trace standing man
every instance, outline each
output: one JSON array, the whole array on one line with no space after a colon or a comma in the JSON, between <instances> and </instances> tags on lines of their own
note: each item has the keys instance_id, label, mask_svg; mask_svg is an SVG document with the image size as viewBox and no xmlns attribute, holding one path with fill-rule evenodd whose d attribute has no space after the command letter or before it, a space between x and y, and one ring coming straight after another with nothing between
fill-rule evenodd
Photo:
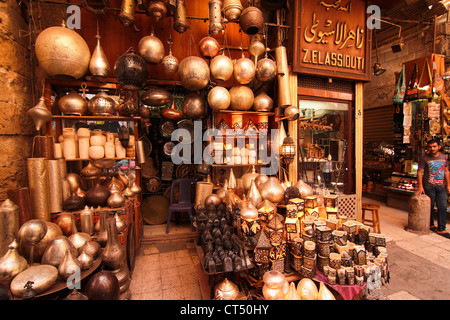
<instances>
[{"instance_id":1,"label":"standing man","mask_svg":"<svg viewBox=\"0 0 450 320\"><path fill-rule=\"evenodd\" d=\"M415 194L420 194L424 193L431 198L430 229L431 230L445 237L450 239L450 234L446 231L447 209L447 204L448 192L450 185L450 175L446 156L440 152L441 148L438 141L433 139L427 142L427 148L428 154L423 156L419 161L417 174L418 188ZM438 213L437 220L438 224L437 229L434 223L433 212L435 203L438 209Z\"/></svg>"}]
</instances>

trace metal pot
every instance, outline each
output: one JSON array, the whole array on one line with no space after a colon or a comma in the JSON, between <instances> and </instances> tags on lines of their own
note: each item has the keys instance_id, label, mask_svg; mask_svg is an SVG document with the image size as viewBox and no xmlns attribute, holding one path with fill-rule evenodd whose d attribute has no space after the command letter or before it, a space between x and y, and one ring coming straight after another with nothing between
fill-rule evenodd
<instances>
[{"instance_id":1,"label":"metal pot","mask_svg":"<svg viewBox=\"0 0 450 320\"><path fill-rule=\"evenodd\" d=\"M120 289L119 282L117 278L111 271L107 271L101 270L92 276L89 280L86 286L85 293L88 297L89 300L119 300L120 296Z\"/></svg>"},{"instance_id":2,"label":"metal pot","mask_svg":"<svg viewBox=\"0 0 450 320\"><path fill-rule=\"evenodd\" d=\"M277 66L275 61L271 59L267 58L262 58L264 59L259 60L256 65L256 77L259 81L264 82L270 81L274 79L276 77L277 73Z\"/></svg>"},{"instance_id":3,"label":"metal pot","mask_svg":"<svg viewBox=\"0 0 450 320\"><path fill-rule=\"evenodd\" d=\"M273 106L273 99L264 92L259 93L254 99L254 101L252 109L255 111L268 111L272 110Z\"/></svg>"},{"instance_id":4,"label":"metal pot","mask_svg":"<svg viewBox=\"0 0 450 320\"><path fill-rule=\"evenodd\" d=\"M159 21L167 16L168 10L166 6L163 1L155 0L151 0L148 2L147 13L155 22Z\"/></svg>"},{"instance_id":5,"label":"metal pot","mask_svg":"<svg viewBox=\"0 0 450 320\"><path fill-rule=\"evenodd\" d=\"M227 56L223 54L222 55L218 55L213 58L210 63L210 67L211 75L215 80L222 81L228 81L233 73L234 67L233 62L230 57Z\"/></svg>"},{"instance_id":6,"label":"metal pot","mask_svg":"<svg viewBox=\"0 0 450 320\"><path fill-rule=\"evenodd\" d=\"M253 57L255 65L256 65L258 59L261 55L265 53L266 50L265 46L261 41L257 40L253 40L250 44L248 51L251 57Z\"/></svg>"},{"instance_id":7,"label":"metal pot","mask_svg":"<svg viewBox=\"0 0 450 320\"><path fill-rule=\"evenodd\" d=\"M139 54L143 57L148 64L153 65L159 64L162 60L164 58L165 52L164 46L160 39L153 35L153 33L148 36L143 37L139 42L138 46L138 50Z\"/></svg>"},{"instance_id":8,"label":"metal pot","mask_svg":"<svg viewBox=\"0 0 450 320\"><path fill-rule=\"evenodd\" d=\"M215 57L219 52L220 48L219 42L214 38L210 36L209 36L202 38L199 43L198 48L200 53L204 58L211 59Z\"/></svg>"},{"instance_id":9,"label":"metal pot","mask_svg":"<svg viewBox=\"0 0 450 320\"><path fill-rule=\"evenodd\" d=\"M239 24L243 32L249 35L253 35L258 33L263 28L264 24L264 17L262 11L256 7L250 6L245 9L242 12L239 19Z\"/></svg>"},{"instance_id":10,"label":"metal pot","mask_svg":"<svg viewBox=\"0 0 450 320\"><path fill-rule=\"evenodd\" d=\"M9 246L9 248L4 256L0 260L0 280L3 282L8 283L18 274L23 271L28 267L28 263L26 259L19 254L18 247L19 246L17 240L13 240L13 242Z\"/></svg>"},{"instance_id":11,"label":"metal pot","mask_svg":"<svg viewBox=\"0 0 450 320\"><path fill-rule=\"evenodd\" d=\"M208 92L208 96L207 97L208 103L212 110L215 111L224 110L228 108L231 102L231 97L229 92L225 87L217 86L216 86Z\"/></svg>"},{"instance_id":12,"label":"metal pot","mask_svg":"<svg viewBox=\"0 0 450 320\"><path fill-rule=\"evenodd\" d=\"M145 59L144 58L136 54L133 48L130 48L128 51L117 59L114 68L114 73L119 83L125 87L123 89L136 90L143 86L148 79L148 67Z\"/></svg>"},{"instance_id":13,"label":"metal pot","mask_svg":"<svg viewBox=\"0 0 450 320\"><path fill-rule=\"evenodd\" d=\"M201 119L205 116L206 108L206 103L202 95L201 95L197 93L191 93L187 95L186 96L183 101L181 106L184 115L195 120Z\"/></svg>"},{"instance_id":14,"label":"metal pot","mask_svg":"<svg viewBox=\"0 0 450 320\"><path fill-rule=\"evenodd\" d=\"M95 207L95 208L99 206L101 207L105 205L110 194L109 190L101 185L100 183L97 183L95 187L88 190L85 195L86 205Z\"/></svg>"},{"instance_id":15,"label":"metal pot","mask_svg":"<svg viewBox=\"0 0 450 320\"><path fill-rule=\"evenodd\" d=\"M161 116L166 119L176 121L182 120L184 117L183 112L177 109L175 105L175 101L173 100L171 105L170 108L162 109L160 112Z\"/></svg>"},{"instance_id":16,"label":"metal pot","mask_svg":"<svg viewBox=\"0 0 450 320\"><path fill-rule=\"evenodd\" d=\"M80 116L86 114L88 110L88 102L79 94L73 90L72 91L60 99L58 101L58 107L61 112L66 115L76 115Z\"/></svg>"},{"instance_id":17,"label":"metal pot","mask_svg":"<svg viewBox=\"0 0 450 320\"><path fill-rule=\"evenodd\" d=\"M261 185L259 189L260 189L261 195L264 200L268 200L273 203L276 204L280 203L284 198L284 194L285 190L284 189L277 179L273 177L270 177L268 181Z\"/></svg>"},{"instance_id":18,"label":"metal pot","mask_svg":"<svg viewBox=\"0 0 450 320\"><path fill-rule=\"evenodd\" d=\"M101 91L95 95L89 102L88 107L91 113L96 116L111 116L115 115L116 111L116 103L114 99L109 96L106 92L102 91Z\"/></svg>"},{"instance_id":19,"label":"metal pot","mask_svg":"<svg viewBox=\"0 0 450 320\"><path fill-rule=\"evenodd\" d=\"M214 294L215 299L220 300L235 300L237 297L239 293L239 289L238 289L237 285L225 278L224 280L223 280L216 286Z\"/></svg>"},{"instance_id":20,"label":"metal pot","mask_svg":"<svg viewBox=\"0 0 450 320\"><path fill-rule=\"evenodd\" d=\"M210 79L210 70L207 63L201 58L196 56L189 56L181 61L178 72L179 79L184 87L189 90L194 91L200 90L204 88L209 83Z\"/></svg>"},{"instance_id":21,"label":"metal pot","mask_svg":"<svg viewBox=\"0 0 450 320\"><path fill-rule=\"evenodd\" d=\"M255 65L250 59L243 57L236 61L234 65L233 72L235 79L241 84L247 84L251 82L254 78L256 72Z\"/></svg>"},{"instance_id":22,"label":"metal pot","mask_svg":"<svg viewBox=\"0 0 450 320\"><path fill-rule=\"evenodd\" d=\"M52 77L69 80L75 80L81 78L88 70L90 60L91 56L89 47L83 38L76 32L68 28L60 26L54 26L46 29L41 32L36 39L35 46L36 56L39 62L39 66Z\"/></svg>"},{"instance_id":23,"label":"metal pot","mask_svg":"<svg viewBox=\"0 0 450 320\"><path fill-rule=\"evenodd\" d=\"M60 265L64 258L65 252L69 249L74 257L78 257L78 251L73 244L67 237L63 236L58 236L50 242L45 251L41 260L41 264L48 264L56 267L56 269Z\"/></svg>"},{"instance_id":24,"label":"metal pot","mask_svg":"<svg viewBox=\"0 0 450 320\"><path fill-rule=\"evenodd\" d=\"M242 86L238 86L232 87L229 91L231 99L230 108L230 109L235 110L241 111L245 111L250 110L253 104L254 100L254 96L253 92L249 87L241 85Z\"/></svg>"},{"instance_id":25,"label":"metal pot","mask_svg":"<svg viewBox=\"0 0 450 320\"><path fill-rule=\"evenodd\" d=\"M143 92L140 96L140 101L145 105L157 107L165 105L172 101L173 99L172 95L167 91L162 89L154 88L153 88Z\"/></svg>"},{"instance_id":26,"label":"metal pot","mask_svg":"<svg viewBox=\"0 0 450 320\"><path fill-rule=\"evenodd\" d=\"M243 7L240 1L241 0L224 0L223 2L222 13L225 19L226 19L230 22L237 22L243 10Z\"/></svg>"}]
</instances>

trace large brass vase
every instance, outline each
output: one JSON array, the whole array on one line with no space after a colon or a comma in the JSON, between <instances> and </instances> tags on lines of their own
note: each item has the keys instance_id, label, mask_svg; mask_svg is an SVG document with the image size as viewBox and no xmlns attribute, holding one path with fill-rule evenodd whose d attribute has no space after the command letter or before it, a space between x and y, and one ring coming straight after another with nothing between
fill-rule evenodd
<instances>
[{"instance_id":1,"label":"large brass vase","mask_svg":"<svg viewBox=\"0 0 450 320\"><path fill-rule=\"evenodd\" d=\"M15 203L8 199L6 199L0 206L0 257L4 255L7 251L17 234L19 229L19 207Z\"/></svg>"},{"instance_id":2,"label":"large brass vase","mask_svg":"<svg viewBox=\"0 0 450 320\"><path fill-rule=\"evenodd\" d=\"M84 39L76 32L68 28L60 26L54 26L46 29L41 32L36 39L35 46L36 56L39 62L39 66L52 77L70 80L75 80L80 78L85 75L88 69L91 56L89 48Z\"/></svg>"},{"instance_id":3,"label":"large brass vase","mask_svg":"<svg viewBox=\"0 0 450 320\"><path fill-rule=\"evenodd\" d=\"M107 243L102 253L102 261L105 267L109 269L115 270L119 268L124 260L126 256L126 252L124 247L120 243L117 237L116 219L112 218L107 218L107 230L108 236Z\"/></svg>"}]
</instances>

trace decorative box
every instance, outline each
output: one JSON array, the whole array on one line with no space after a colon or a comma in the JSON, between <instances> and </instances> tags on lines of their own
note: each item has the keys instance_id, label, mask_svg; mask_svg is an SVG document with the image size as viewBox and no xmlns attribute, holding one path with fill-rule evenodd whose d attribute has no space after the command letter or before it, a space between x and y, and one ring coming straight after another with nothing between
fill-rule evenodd
<instances>
[{"instance_id":1,"label":"decorative box","mask_svg":"<svg viewBox=\"0 0 450 320\"><path fill-rule=\"evenodd\" d=\"M314 277L316 273L316 269L314 268L312 269L305 267L303 264L300 271L301 276L309 278L313 278Z\"/></svg>"},{"instance_id":2,"label":"decorative box","mask_svg":"<svg viewBox=\"0 0 450 320\"><path fill-rule=\"evenodd\" d=\"M361 225L359 229L359 235L360 241L364 242L369 240L369 234L371 233L370 230L371 230L369 226L363 225Z\"/></svg>"},{"instance_id":3,"label":"decorative box","mask_svg":"<svg viewBox=\"0 0 450 320\"><path fill-rule=\"evenodd\" d=\"M291 265L297 272L300 272L301 268L303 264L303 256L301 255L292 254L292 258Z\"/></svg>"},{"instance_id":4,"label":"decorative box","mask_svg":"<svg viewBox=\"0 0 450 320\"><path fill-rule=\"evenodd\" d=\"M302 255L303 249L303 239L298 237L297 237L295 238L294 238L291 244L291 252L296 255Z\"/></svg>"},{"instance_id":5,"label":"decorative box","mask_svg":"<svg viewBox=\"0 0 450 320\"><path fill-rule=\"evenodd\" d=\"M336 283L336 278L335 276L331 276L330 274L327 276L328 282L330 285L336 285L337 281Z\"/></svg>"},{"instance_id":6,"label":"decorative box","mask_svg":"<svg viewBox=\"0 0 450 320\"><path fill-rule=\"evenodd\" d=\"M364 247L365 246L355 246L354 249L353 256L353 260L355 264L361 265L365 265L366 263L366 251Z\"/></svg>"},{"instance_id":7,"label":"decorative box","mask_svg":"<svg viewBox=\"0 0 450 320\"><path fill-rule=\"evenodd\" d=\"M316 246L315 242L311 241L304 241L303 245L304 253L304 257L310 257L310 258L314 257L316 253L315 248L316 250Z\"/></svg>"},{"instance_id":8,"label":"decorative box","mask_svg":"<svg viewBox=\"0 0 450 320\"><path fill-rule=\"evenodd\" d=\"M325 221L321 219L316 219L315 221L314 219L313 226L315 230L319 227L322 226L326 226L326 221Z\"/></svg>"},{"instance_id":9,"label":"decorative box","mask_svg":"<svg viewBox=\"0 0 450 320\"><path fill-rule=\"evenodd\" d=\"M331 230L337 230L339 226L339 220L336 218L328 218L326 224Z\"/></svg>"},{"instance_id":10,"label":"decorative box","mask_svg":"<svg viewBox=\"0 0 450 320\"><path fill-rule=\"evenodd\" d=\"M303 199L297 198L291 198L293 199L289 199L289 204L293 204L297 206L297 211L302 212L304 212L305 206L305 201Z\"/></svg>"},{"instance_id":11,"label":"decorative box","mask_svg":"<svg viewBox=\"0 0 450 320\"><path fill-rule=\"evenodd\" d=\"M332 277L336 277L337 276L337 272L336 269L330 266L329 267L329 275L334 276Z\"/></svg>"},{"instance_id":12,"label":"decorative box","mask_svg":"<svg viewBox=\"0 0 450 320\"><path fill-rule=\"evenodd\" d=\"M333 231L332 232L332 236L334 243L338 244L340 246L345 246L347 243L347 232L345 231L339 230L335 230Z\"/></svg>"},{"instance_id":13,"label":"decorative box","mask_svg":"<svg viewBox=\"0 0 450 320\"><path fill-rule=\"evenodd\" d=\"M329 266L329 257L327 256L323 257L325 256L318 255L317 262L317 266L319 270L323 272L324 270L324 266Z\"/></svg>"},{"instance_id":14,"label":"decorative box","mask_svg":"<svg viewBox=\"0 0 450 320\"><path fill-rule=\"evenodd\" d=\"M331 241L320 241L320 239L317 243L317 248L318 254L325 257L329 257L329 255L331 252L331 248L333 244Z\"/></svg>"},{"instance_id":15,"label":"decorative box","mask_svg":"<svg viewBox=\"0 0 450 320\"><path fill-rule=\"evenodd\" d=\"M345 251L341 254L341 265L344 267L349 267L353 266L353 261L351 256Z\"/></svg>"},{"instance_id":16,"label":"decorative box","mask_svg":"<svg viewBox=\"0 0 450 320\"><path fill-rule=\"evenodd\" d=\"M286 218L298 218L297 213L297 209L296 205L291 204L287 204L289 205L286 205Z\"/></svg>"},{"instance_id":17,"label":"decorative box","mask_svg":"<svg viewBox=\"0 0 450 320\"><path fill-rule=\"evenodd\" d=\"M314 236L315 235L315 231L312 225L307 225L309 226L305 226L303 230L303 234L310 236Z\"/></svg>"},{"instance_id":18,"label":"decorative box","mask_svg":"<svg viewBox=\"0 0 450 320\"><path fill-rule=\"evenodd\" d=\"M282 259L273 260L271 263L271 270L274 270L279 272L282 273L284 272L284 258L280 258Z\"/></svg>"},{"instance_id":19,"label":"decorative box","mask_svg":"<svg viewBox=\"0 0 450 320\"><path fill-rule=\"evenodd\" d=\"M324 265L323 268L322 273L323 271L324 276L328 277L330 269L329 265ZM329 263L329 260L328 261Z\"/></svg>"},{"instance_id":20,"label":"decorative box","mask_svg":"<svg viewBox=\"0 0 450 320\"><path fill-rule=\"evenodd\" d=\"M364 277L362 276L355 276L355 284L359 286L363 286L364 284Z\"/></svg>"},{"instance_id":21,"label":"decorative box","mask_svg":"<svg viewBox=\"0 0 450 320\"><path fill-rule=\"evenodd\" d=\"M326 206L327 219L337 219L338 217L338 215L337 208L327 207Z\"/></svg>"},{"instance_id":22,"label":"decorative box","mask_svg":"<svg viewBox=\"0 0 450 320\"><path fill-rule=\"evenodd\" d=\"M308 196L304 198L305 202L305 209L309 209L316 208L318 207L318 203L317 196Z\"/></svg>"},{"instance_id":23,"label":"decorative box","mask_svg":"<svg viewBox=\"0 0 450 320\"><path fill-rule=\"evenodd\" d=\"M343 277L338 277L338 284L341 285L346 285L346 278L345 276Z\"/></svg>"},{"instance_id":24,"label":"decorative box","mask_svg":"<svg viewBox=\"0 0 450 320\"><path fill-rule=\"evenodd\" d=\"M305 216L303 220L302 219L303 229L309 226L313 227L314 221L318 218L310 216Z\"/></svg>"},{"instance_id":25,"label":"decorative box","mask_svg":"<svg viewBox=\"0 0 450 320\"><path fill-rule=\"evenodd\" d=\"M343 231L346 231L348 235L357 233L356 232L356 223L353 221L346 221L342 226Z\"/></svg>"},{"instance_id":26,"label":"decorative box","mask_svg":"<svg viewBox=\"0 0 450 320\"><path fill-rule=\"evenodd\" d=\"M330 267L336 269L336 270L340 268L341 266L341 255L337 253L330 253L329 258L330 258L330 262L329 263Z\"/></svg>"},{"instance_id":27,"label":"decorative box","mask_svg":"<svg viewBox=\"0 0 450 320\"><path fill-rule=\"evenodd\" d=\"M302 239L305 241L303 242L308 241L315 242L316 240L316 236L314 235L310 235L303 233L302 235Z\"/></svg>"},{"instance_id":28,"label":"decorative box","mask_svg":"<svg viewBox=\"0 0 450 320\"><path fill-rule=\"evenodd\" d=\"M271 220L275 213L275 209L269 206L265 206L258 209L259 219L262 221L266 221Z\"/></svg>"},{"instance_id":29,"label":"decorative box","mask_svg":"<svg viewBox=\"0 0 450 320\"><path fill-rule=\"evenodd\" d=\"M322 241L330 241L332 238L332 230L328 227L325 225L320 226L316 227L316 232L317 240Z\"/></svg>"},{"instance_id":30,"label":"decorative box","mask_svg":"<svg viewBox=\"0 0 450 320\"><path fill-rule=\"evenodd\" d=\"M286 217L285 220L285 228L287 233L296 233L299 231L297 227L298 220L297 217L293 218Z\"/></svg>"},{"instance_id":31,"label":"decorative box","mask_svg":"<svg viewBox=\"0 0 450 320\"><path fill-rule=\"evenodd\" d=\"M354 272L355 276L363 277L364 275L364 271L363 267L359 265L355 265L354 268Z\"/></svg>"},{"instance_id":32,"label":"decorative box","mask_svg":"<svg viewBox=\"0 0 450 320\"><path fill-rule=\"evenodd\" d=\"M336 195L329 195L325 197L324 198L324 203L325 207L337 208L337 202L338 196Z\"/></svg>"},{"instance_id":33,"label":"decorative box","mask_svg":"<svg viewBox=\"0 0 450 320\"><path fill-rule=\"evenodd\" d=\"M305 255L303 257L303 266L310 269L315 269L316 267L317 254L314 254L313 258Z\"/></svg>"}]
</instances>

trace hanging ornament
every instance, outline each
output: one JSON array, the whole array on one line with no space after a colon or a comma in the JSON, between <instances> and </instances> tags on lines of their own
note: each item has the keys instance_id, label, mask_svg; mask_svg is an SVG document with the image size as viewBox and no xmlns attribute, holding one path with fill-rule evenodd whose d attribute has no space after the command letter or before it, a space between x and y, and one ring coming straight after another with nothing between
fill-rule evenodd
<instances>
[{"instance_id":1,"label":"hanging ornament","mask_svg":"<svg viewBox=\"0 0 450 320\"><path fill-rule=\"evenodd\" d=\"M220 0L209 0L209 30L210 34L215 35L217 35L224 32L224 28L221 21L221 12L222 4Z\"/></svg>"},{"instance_id":2,"label":"hanging ornament","mask_svg":"<svg viewBox=\"0 0 450 320\"><path fill-rule=\"evenodd\" d=\"M42 95L37 105L30 109L27 112L34 122L37 132L41 129L43 125L52 120L52 114L48 109L45 103L45 99Z\"/></svg>"},{"instance_id":3,"label":"hanging ornament","mask_svg":"<svg viewBox=\"0 0 450 320\"><path fill-rule=\"evenodd\" d=\"M188 29L188 25L186 21L186 11L185 0L177 0L176 3L176 11L174 14L174 25L173 23L174 30L181 34L182 34Z\"/></svg>"},{"instance_id":4,"label":"hanging ornament","mask_svg":"<svg viewBox=\"0 0 450 320\"><path fill-rule=\"evenodd\" d=\"M110 66L103 50L100 43L101 35L100 37L99 32L98 21L97 24L97 36L96 34L97 44L91 57L89 65L89 70L93 77L104 78L108 76L110 71Z\"/></svg>"},{"instance_id":5,"label":"hanging ornament","mask_svg":"<svg viewBox=\"0 0 450 320\"><path fill-rule=\"evenodd\" d=\"M148 4L147 10L147 14L155 21L157 22L163 19L167 16L167 12L168 12L167 8L163 1L156 0L150 0Z\"/></svg>"},{"instance_id":6,"label":"hanging ornament","mask_svg":"<svg viewBox=\"0 0 450 320\"><path fill-rule=\"evenodd\" d=\"M169 54L163 58L162 62L162 67L165 73L170 74L176 73L178 70L179 63L178 59L174 56L172 54L172 46L173 44L172 33L170 29L169 40L168 38L167 42L169 45Z\"/></svg>"},{"instance_id":7,"label":"hanging ornament","mask_svg":"<svg viewBox=\"0 0 450 320\"><path fill-rule=\"evenodd\" d=\"M123 26L127 27L132 26L135 22L135 16L136 4L135 0L122 0L121 9L119 16L119 19Z\"/></svg>"}]
</instances>

